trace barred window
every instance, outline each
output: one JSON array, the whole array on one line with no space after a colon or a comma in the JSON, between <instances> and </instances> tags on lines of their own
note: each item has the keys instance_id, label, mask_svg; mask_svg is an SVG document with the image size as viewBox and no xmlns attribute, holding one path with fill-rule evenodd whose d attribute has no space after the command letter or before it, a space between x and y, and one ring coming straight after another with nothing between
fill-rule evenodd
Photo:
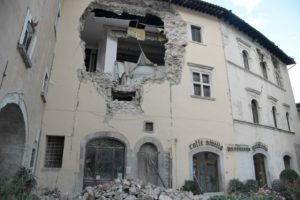
<instances>
[{"instance_id":1,"label":"barred window","mask_svg":"<svg viewBox=\"0 0 300 200\"><path fill-rule=\"evenodd\" d=\"M64 143L65 137L63 136L47 136L47 143L45 161L44 166L48 168L61 168L62 166L63 153L64 147Z\"/></svg>"}]
</instances>

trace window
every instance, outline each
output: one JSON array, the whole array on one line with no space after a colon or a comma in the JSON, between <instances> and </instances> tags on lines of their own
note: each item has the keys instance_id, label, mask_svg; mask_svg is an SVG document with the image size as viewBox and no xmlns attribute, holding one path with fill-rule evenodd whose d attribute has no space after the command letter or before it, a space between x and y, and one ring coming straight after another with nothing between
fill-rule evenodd
<instances>
[{"instance_id":1,"label":"window","mask_svg":"<svg viewBox=\"0 0 300 200\"><path fill-rule=\"evenodd\" d=\"M61 0L58 0L58 7L57 16L56 17L54 26L55 36L57 35L58 27L59 26L59 22L61 15Z\"/></svg>"},{"instance_id":2,"label":"window","mask_svg":"<svg viewBox=\"0 0 300 200\"><path fill-rule=\"evenodd\" d=\"M253 123L258 124L259 123L258 112L258 105L256 100L252 100L251 103L252 112L253 118Z\"/></svg>"},{"instance_id":3,"label":"window","mask_svg":"<svg viewBox=\"0 0 300 200\"><path fill-rule=\"evenodd\" d=\"M278 62L276 59L272 58L272 62L274 67L275 78L278 86L282 87L281 73L280 70Z\"/></svg>"},{"instance_id":4,"label":"window","mask_svg":"<svg viewBox=\"0 0 300 200\"><path fill-rule=\"evenodd\" d=\"M289 132L290 131L291 131L289 120L289 114L290 113L286 112L286 119Z\"/></svg>"},{"instance_id":5,"label":"window","mask_svg":"<svg viewBox=\"0 0 300 200\"><path fill-rule=\"evenodd\" d=\"M210 74L208 73L197 71L192 71L193 89L193 95L197 96L210 97L211 97L211 81Z\"/></svg>"},{"instance_id":6,"label":"window","mask_svg":"<svg viewBox=\"0 0 300 200\"><path fill-rule=\"evenodd\" d=\"M85 51L85 61L86 71L89 72L94 72L96 71L97 57L97 51L96 49L92 49L86 48Z\"/></svg>"},{"instance_id":7,"label":"window","mask_svg":"<svg viewBox=\"0 0 300 200\"><path fill-rule=\"evenodd\" d=\"M283 158L284 162L284 165L285 169L290 169L290 163L291 157L287 155L286 154Z\"/></svg>"},{"instance_id":8,"label":"window","mask_svg":"<svg viewBox=\"0 0 300 200\"><path fill-rule=\"evenodd\" d=\"M202 43L201 27L196 26L192 25L191 26L191 37L192 41L193 41L197 42Z\"/></svg>"},{"instance_id":9,"label":"window","mask_svg":"<svg viewBox=\"0 0 300 200\"><path fill-rule=\"evenodd\" d=\"M144 125L144 131L147 132L153 132L154 130L154 123L152 122L145 122Z\"/></svg>"},{"instance_id":10,"label":"window","mask_svg":"<svg viewBox=\"0 0 300 200\"><path fill-rule=\"evenodd\" d=\"M27 10L27 12L21 35L18 44L18 48L20 52L25 64L28 68L32 67L32 64L31 59L35 44L36 40L36 29L35 31L37 24L38 23L33 20L29 10Z\"/></svg>"},{"instance_id":11,"label":"window","mask_svg":"<svg viewBox=\"0 0 300 200\"><path fill-rule=\"evenodd\" d=\"M49 78L48 72L46 72L44 77L43 84L42 88L41 95L43 102L46 102L46 97L48 92L48 88Z\"/></svg>"},{"instance_id":12,"label":"window","mask_svg":"<svg viewBox=\"0 0 300 200\"><path fill-rule=\"evenodd\" d=\"M277 129L277 125L276 114L276 108L274 105L272 108L272 112L274 124L274 125Z\"/></svg>"},{"instance_id":13,"label":"window","mask_svg":"<svg viewBox=\"0 0 300 200\"><path fill-rule=\"evenodd\" d=\"M45 161L44 166L48 168L60 168L62 167L63 153L64 147L64 143L65 137L63 136L47 136L47 143L46 150Z\"/></svg>"},{"instance_id":14,"label":"window","mask_svg":"<svg viewBox=\"0 0 300 200\"><path fill-rule=\"evenodd\" d=\"M249 61L248 52L245 50L242 51L243 58L244 66L246 70L249 70Z\"/></svg>"},{"instance_id":15,"label":"window","mask_svg":"<svg viewBox=\"0 0 300 200\"><path fill-rule=\"evenodd\" d=\"M265 79L268 79L267 70L266 62L260 62L260 64L263 76Z\"/></svg>"},{"instance_id":16,"label":"window","mask_svg":"<svg viewBox=\"0 0 300 200\"><path fill-rule=\"evenodd\" d=\"M30 164L30 168L33 168L35 160L36 150L37 149L33 148L31 154Z\"/></svg>"}]
</instances>

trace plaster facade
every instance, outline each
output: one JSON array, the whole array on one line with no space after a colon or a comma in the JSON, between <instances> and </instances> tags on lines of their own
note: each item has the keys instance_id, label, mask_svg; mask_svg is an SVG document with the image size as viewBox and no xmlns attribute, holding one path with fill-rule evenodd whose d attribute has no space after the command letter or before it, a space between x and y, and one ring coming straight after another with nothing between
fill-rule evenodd
<instances>
[{"instance_id":1,"label":"plaster facade","mask_svg":"<svg viewBox=\"0 0 300 200\"><path fill-rule=\"evenodd\" d=\"M54 26L58 9L59 1L31 1L27 0L21 1L11 1L5 0L0 2L0 22L1 26L0 35L0 68L1 72L0 79L0 104L1 124L0 132L1 148L0 146L1 161L0 168L3 176L12 177L21 165L35 170L37 150L38 151L39 136L42 124L43 113L45 105L41 97L41 93L43 89L44 76L46 71L50 71L54 54L55 39ZM31 41L27 40L30 45L27 53L30 58L31 65L29 66L18 46L19 46L23 31L30 12L33 23L30 26L34 27L34 34Z\"/></svg>"},{"instance_id":2,"label":"plaster facade","mask_svg":"<svg viewBox=\"0 0 300 200\"><path fill-rule=\"evenodd\" d=\"M299 128L297 124L298 118L290 82L286 65L267 50L247 36L222 21L221 26L228 76L231 106L234 129L234 142L252 147L255 143L260 142L266 145L267 149L258 148L257 150L248 152L237 152L236 157L237 161L236 166L237 170L236 175L240 180L255 179L255 168L253 164L253 158L254 154L259 153L265 155L265 167L267 183L269 186L272 180L278 179L280 172L285 168L283 156L288 155L290 158L290 168L299 172L297 157L299 153L297 149L299 138ZM258 122L253 122L253 111L251 101L254 100L258 103ZM267 78L265 77L261 68L260 62L262 62L260 53L263 54L263 61L266 65ZM277 80L274 62L274 60L278 62L280 81ZM248 66L246 66L243 57L243 51L247 51L247 56ZM273 114L272 107L276 108Z\"/></svg>"},{"instance_id":3,"label":"plaster facade","mask_svg":"<svg viewBox=\"0 0 300 200\"><path fill-rule=\"evenodd\" d=\"M258 179L256 165L263 163L265 175L265 184L270 184L287 165L282 158L289 155L289 167L299 172L300 145L297 114L286 66L277 58L250 38L217 17L162 1L108 0L66 0L62 1L43 1L1 2L1 48L0 61L2 72L0 88L0 107L6 115L6 108L12 104L18 115L8 115L15 120L14 124L20 134L18 148L25 151L15 151L18 164L35 169L39 186L59 189L64 193L76 194L93 181L94 184L104 181L105 174L93 174L89 177L88 165L93 164L98 167L104 163L112 164L114 178L132 178L139 179L141 166L145 165L144 158L149 158L145 149L152 149L150 161L155 161L150 174L160 186L180 188L186 180L201 179L201 171L197 167L205 163L206 176L213 177L211 182L200 183L204 192L225 192L230 179L237 178L241 180ZM20 36L25 38L24 22L30 19L29 28L34 30L35 34L28 49L24 43L20 51ZM123 44L133 42L139 45L139 55L133 55L129 61L122 58L137 50ZM253 123L252 100L255 99L258 105L258 123ZM125 73L127 65L134 65L131 76L123 77L119 73ZM245 69L242 50L247 51L249 69ZM37 161L30 159L33 148L37 154ZM95 65L90 62L87 67L87 58L91 59L97 57ZM139 19L144 23L131 26L132 21ZM7 123L0 123L0 130L4 130ZM277 60L278 68L274 68L272 60ZM266 71L261 70L260 61L265 65ZM159 63L150 59L150 53ZM139 57L137 62L132 61L134 56ZM0 157L4 155L4 147L0 152ZM55 145L62 145L59 150L55 149ZM49 93L45 83L49 81ZM87 53L87 48L96 53ZM121 66L116 71L115 63ZM137 29L144 26L146 31ZM127 50L118 47L124 45ZM31 15L27 17L29 8ZM132 31L136 34L132 39Z\"/></svg>"},{"instance_id":4,"label":"plaster facade","mask_svg":"<svg viewBox=\"0 0 300 200\"><path fill-rule=\"evenodd\" d=\"M130 5L131 1L126 1L111 3L116 7L120 8L116 12L126 11L133 14L160 13L155 8L163 9L167 14L161 15L166 27L170 24L175 23L168 15L174 15L177 22L184 24L183 32L178 36L184 40L179 42L172 34L176 34L176 29L166 33L171 46L166 48L165 63L170 63L168 67L170 73L158 81L147 81L140 84L142 100L140 104L140 112L132 112L124 102L114 109L114 113L108 118L107 96L99 86L103 82L98 78L102 72L92 73L82 76L84 69L84 47L81 40L79 27L82 27L82 16L90 5L91 1L65 0L62 7L62 12L53 67L46 108L40 145L42 146L39 158L37 175L40 185L52 188L57 187L64 192L76 193L82 189L86 138L97 138L105 136L122 142L125 146L125 177L137 178L137 155L138 147L145 143L150 143L155 145L159 152L159 164L160 185L164 184L169 187L179 188L183 185L185 180L192 179L190 149L189 145L199 138L207 138L218 141L223 145L229 143L233 140L233 129L231 117L227 83L227 77L220 29L218 19L208 15L160 2L142 1L131 9L127 9L126 3ZM44 167L46 144L48 135L65 137L62 166L61 168L50 168ZM196 68L198 70L209 69L211 74L212 93L211 98L198 98L192 94L192 77L191 71ZM235 158L233 154L224 156L224 148L215 150L221 161L219 166L221 175L219 179L220 191L225 191L225 185L235 174ZM203 30L203 43L192 42L189 31L191 24L201 26ZM152 134L143 130L145 121L153 122L155 128ZM207 147L197 147L193 151L199 153ZM180 55L177 51L177 44L181 45ZM165 31L170 31L167 27Z\"/></svg>"}]
</instances>

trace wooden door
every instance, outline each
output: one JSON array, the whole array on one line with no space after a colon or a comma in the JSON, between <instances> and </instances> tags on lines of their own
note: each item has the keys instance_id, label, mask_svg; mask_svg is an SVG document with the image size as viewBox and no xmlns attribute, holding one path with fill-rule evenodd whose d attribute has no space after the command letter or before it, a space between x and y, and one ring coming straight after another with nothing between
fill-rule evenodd
<instances>
[{"instance_id":1,"label":"wooden door","mask_svg":"<svg viewBox=\"0 0 300 200\"><path fill-rule=\"evenodd\" d=\"M149 143L147 143L143 145L138 153L138 176L141 181L145 183L150 183L156 185L158 185L158 154L157 150L155 146Z\"/></svg>"},{"instance_id":2,"label":"wooden door","mask_svg":"<svg viewBox=\"0 0 300 200\"><path fill-rule=\"evenodd\" d=\"M258 182L260 186L268 185L267 184L266 174L265 167L265 156L262 154L255 154L254 157L254 161L255 173L256 179Z\"/></svg>"},{"instance_id":3,"label":"wooden door","mask_svg":"<svg viewBox=\"0 0 300 200\"><path fill-rule=\"evenodd\" d=\"M200 190L203 192L218 192L219 190L219 183L218 162L218 157L216 154L208 152L202 152L198 153L193 156L193 160L194 174L196 179L200 186Z\"/></svg>"}]
</instances>

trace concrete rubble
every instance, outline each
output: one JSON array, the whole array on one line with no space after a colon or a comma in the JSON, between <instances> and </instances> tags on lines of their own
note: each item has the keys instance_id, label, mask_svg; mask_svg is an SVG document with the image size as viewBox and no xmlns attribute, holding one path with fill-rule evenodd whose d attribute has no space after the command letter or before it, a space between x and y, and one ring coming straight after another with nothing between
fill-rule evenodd
<instances>
[{"instance_id":1,"label":"concrete rubble","mask_svg":"<svg viewBox=\"0 0 300 200\"><path fill-rule=\"evenodd\" d=\"M115 182L111 182L93 187L87 187L83 190L82 194L74 199L79 200L109 200L107 199L114 200L201 200L206 199L201 195L194 195L190 192L183 191L171 189L167 189L149 184L144 185L132 180L128 180L116 180Z\"/></svg>"},{"instance_id":2,"label":"concrete rubble","mask_svg":"<svg viewBox=\"0 0 300 200\"><path fill-rule=\"evenodd\" d=\"M149 77L145 77L137 83L133 83L133 87L139 90L135 90L138 97L135 101L130 103L122 101L112 100L110 94L110 90L118 87L118 84L112 74L105 73L98 70L93 73L86 72L83 68L78 69L78 77L81 82L86 82L87 80L93 83L97 91L101 96L105 97L107 107L105 121L109 121L115 113L127 113L136 114L143 113L140 105L143 99L143 85L146 83L161 83L167 80L172 85L176 85L180 83L182 70L184 63L185 48L187 44L187 35L186 24L178 13L173 10L169 3L157 1L149 0L134 1L130 0L113 0L115 1L107 0L96 0L89 4L89 5L81 17L80 22L80 32L83 30L86 17L90 14L93 9L101 9L119 14L126 11L127 13L141 16L145 16L145 14L151 14L160 17L164 23L164 34L168 40L165 44L165 65L163 69L163 73L155 74ZM85 42L82 40L82 49L85 50Z\"/></svg>"}]
</instances>

